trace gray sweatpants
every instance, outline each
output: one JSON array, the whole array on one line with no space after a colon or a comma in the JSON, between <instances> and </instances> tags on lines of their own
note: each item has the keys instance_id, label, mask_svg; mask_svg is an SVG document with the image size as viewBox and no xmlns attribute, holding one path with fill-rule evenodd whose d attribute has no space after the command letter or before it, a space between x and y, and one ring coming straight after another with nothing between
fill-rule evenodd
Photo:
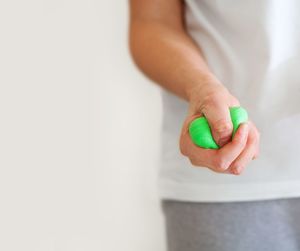
<instances>
[{"instance_id":1,"label":"gray sweatpants","mask_svg":"<svg viewBox=\"0 0 300 251\"><path fill-rule=\"evenodd\" d=\"M200 203L169 201L163 201L162 204L166 222L168 251L296 251L300 250L300 198L291 198L287 199L282 199L259 201L246 202L214 203Z\"/></svg>"}]
</instances>

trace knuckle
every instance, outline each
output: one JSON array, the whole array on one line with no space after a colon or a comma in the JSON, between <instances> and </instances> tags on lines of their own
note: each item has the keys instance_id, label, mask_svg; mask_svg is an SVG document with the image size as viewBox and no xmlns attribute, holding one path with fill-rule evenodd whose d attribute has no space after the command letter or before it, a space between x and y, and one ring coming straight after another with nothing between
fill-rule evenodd
<instances>
[{"instance_id":1,"label":"knuckle","mask_svg":"<svg viewBox=\"0 0 300 251\"><path fill-rule=\"evenodd\" d=\"M183 134L180 138L179 143L179 149L181 154L185 156L187 156L187 148L185 142Z\"/></svg>"},{"instance_id":2,"label":"knuckle","mask_svg":"<svg viewBox=\"0 0 300 251\"><path fill-rule=\"evenodd\" d=\"M244 139L240 137L235 137L233 140L233 141L235 145L235 146L240 148L244 147L245 143Z\"/></svg>"},{"instance_id":3,"label":"knuckle","mask_svg":"<svg viewBox=\"0 0 300 251\"><path fill-rule=\"evenodd\" d=\"M217 158L214 162L214 166L216 170L221 172L225 171L228 167L228 165L227 161L223 158Z\"/></svg>"},{"instance_id":4,"label":"knuckle","mask_svg":"<svg viewBox=\"0 0 300 251\"><path fill-rule=\"evenodd\" d=\"M244 165L240 164L242 163L234 162L231 166L230 168L233 174L237 175L241 174L244 168Z\"/></svg>"},{"instance_id":5,"label":"knuckle","mask_svg":"<svg viewBox=\"0 0 300 251\"><path fill-rule=\"evenodd\" d=\"M248 138L249 143L254 143L258 141L258 139L256 135L256 133L249 133Z\"/></svg>"},{"instance_id":6,"label":"knuckle","mask_svg":"<svg viewBox=\"0 0 300 251\"><path fill-rule=\"evenodd\" d=\"M260 133L256 126L254 125L252 121L249 122L251 123L253 130L254 128L254 132L256 139L258 139L259 141L260 137Z\"/></svg>"},{"instance_id":7,"label":"knuckle","mask_svg":"<svg viewBox=\"0 0 300 251\"><path fill-rule=\"evenodd\" d=\"M259 131L257 129L256 132L256 136L259 141L261 136L261 135Z\"/></svg>"},{"instance_id":8,"label":"knuckle","mask_svg":"<svg viewBox=\"0 0 300 251\"><path fill-rule=\"evenodd\" d=\"M235 175L240 175L242 172L243 168L241 167L239 167L235 169L234 172Z\"/></svg>"},{"instance_id":9,"label":"knuckle","mask_svg":"<svg viewBox=\"0 0 300 251\"><path fill-rule=\"evenodd\" d=\"M185 156L187 155L187 150L184 144L182 143L180 143L179 148L181 154Z\"/></svg>"},{"instance_id":10,"label":"knuckle","mask_svg":"<svg viewBox=\"0 0 300 251\"><path fill-rule=\"evenodd\" d=\"M232 164L231 162L230 169L232 170L237 169L238 166L236 161L235 160Z\"/></svg>"},{"instance_id":11,"label":"knuckle","mask_svg":"<svg viewBox=\"0 0 300 251\"><path fill-rule=\"evenodd\" d=\"M186 152L185 148L180 145L180 153L185 156L186 156Z\"/></svg>"},{"instance_id":12,"label":"knuckle","mask_svg":"<svg viewBox=\"0 0 300 251\"><path fill-rule=\"evenodd\" d=\"M236 162L235 162L231 165L231 169L235 171L235 172L241 168L241 167L240 163Z\"/></svg>"},{"instance_id":13,"label":"knuckle","mask_svg":"<svg viewBox=\"0 0 300 251\"><path fill-rule=\"evenodd\" d=\"M187 155L187 150L185 146L180 145L180 152L183 156L187 156L188 154Z\"/></svg>"},{"instance_id":14,"label":"knuckle","mask_svg":"<svg viewBox=\"0 0 300 251\"><path fill-rule=\"evenodd\" d=\"M259 145L260 139L259 135L256 133L255 134L249 135L249 142L253 145L257 147Z\"/></svg>"},{"instance_id":15,"label":"knuckle","mask_svg":"<svg viewBox=\"0 0 300 251\"><path fill-rule=\"evenodd\" d=\"M189 158L189 160L192 166L196 167L199 166L198 160L197 162L194 158Z\"/></svg>"}]
</instances>

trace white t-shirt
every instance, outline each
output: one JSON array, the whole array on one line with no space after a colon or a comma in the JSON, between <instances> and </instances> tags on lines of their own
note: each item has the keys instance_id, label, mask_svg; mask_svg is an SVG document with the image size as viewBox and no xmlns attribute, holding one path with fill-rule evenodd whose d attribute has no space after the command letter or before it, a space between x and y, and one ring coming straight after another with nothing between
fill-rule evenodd
<instances>
[{"instance_id":1,"label":"white t-shirt","mask_svg":"<svg viewBox=\"0 0 300 251\"><path fill-rule=\"evenodd\" d=\"M202 49L211 70L248 111L250 119L256 124L261 134L260 157L249 164L240 176L216 173L204 167L194 168L187 159L179 153L179 138L181 127L187 113L188 103L163 90L163 116L161 169L159 179L159 189L162 198L189 201L245 201L300 196L300 1L296 0L277 1L257 0L243 0L239 1L227 0L187 0L185 15L188 32Z\"/></svg>"}]
</instances>

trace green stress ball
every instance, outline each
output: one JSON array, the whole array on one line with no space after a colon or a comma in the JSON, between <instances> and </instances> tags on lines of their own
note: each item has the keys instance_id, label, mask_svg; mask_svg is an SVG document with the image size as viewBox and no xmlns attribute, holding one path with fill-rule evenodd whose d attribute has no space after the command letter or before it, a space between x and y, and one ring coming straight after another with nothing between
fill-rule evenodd
<instances>
[{"instance_id":1,"label":"green stress ball","mask_svg":"<svg viewBox=\"0 0 300 251\"><path fill-rule=\"evenodd\" d=\"M208 149L218 149L220 148L216 143L213 138L210 127L206 118L204 117L199 117L192 121L189 126L189 132L192 140L194 144L203 148ZM248 116L247 112L244 108L240 107L230 107L229 110L230 110L230 114L233 126L233 130L232 139L234 135L240 124L247 121L248 120Z\"/></svg>"}]
</instances>

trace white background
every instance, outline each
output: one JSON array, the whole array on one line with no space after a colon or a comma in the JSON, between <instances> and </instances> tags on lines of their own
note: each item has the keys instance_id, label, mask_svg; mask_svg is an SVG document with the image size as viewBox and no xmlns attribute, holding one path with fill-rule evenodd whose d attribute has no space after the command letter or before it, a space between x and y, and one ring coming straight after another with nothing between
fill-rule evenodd
<instances>
[{"instance_id":1,"label":"white background","mask_svg":"<svg viewBox=\"0 0 300 251\"><path fill-rule=\"evenodd\" d=\"M0 8L0 250L11 251L84 251L100 250L105 251L165 251L165 236L161 211L156 192L156 177L158 160L159 132L161 112L159 93L159 89L147 80L136 70L131 61L127 49L127 26L128 20L127 1L81 0L13 0L7 1L1 0Z\"/></svg>"}]
</instances>

